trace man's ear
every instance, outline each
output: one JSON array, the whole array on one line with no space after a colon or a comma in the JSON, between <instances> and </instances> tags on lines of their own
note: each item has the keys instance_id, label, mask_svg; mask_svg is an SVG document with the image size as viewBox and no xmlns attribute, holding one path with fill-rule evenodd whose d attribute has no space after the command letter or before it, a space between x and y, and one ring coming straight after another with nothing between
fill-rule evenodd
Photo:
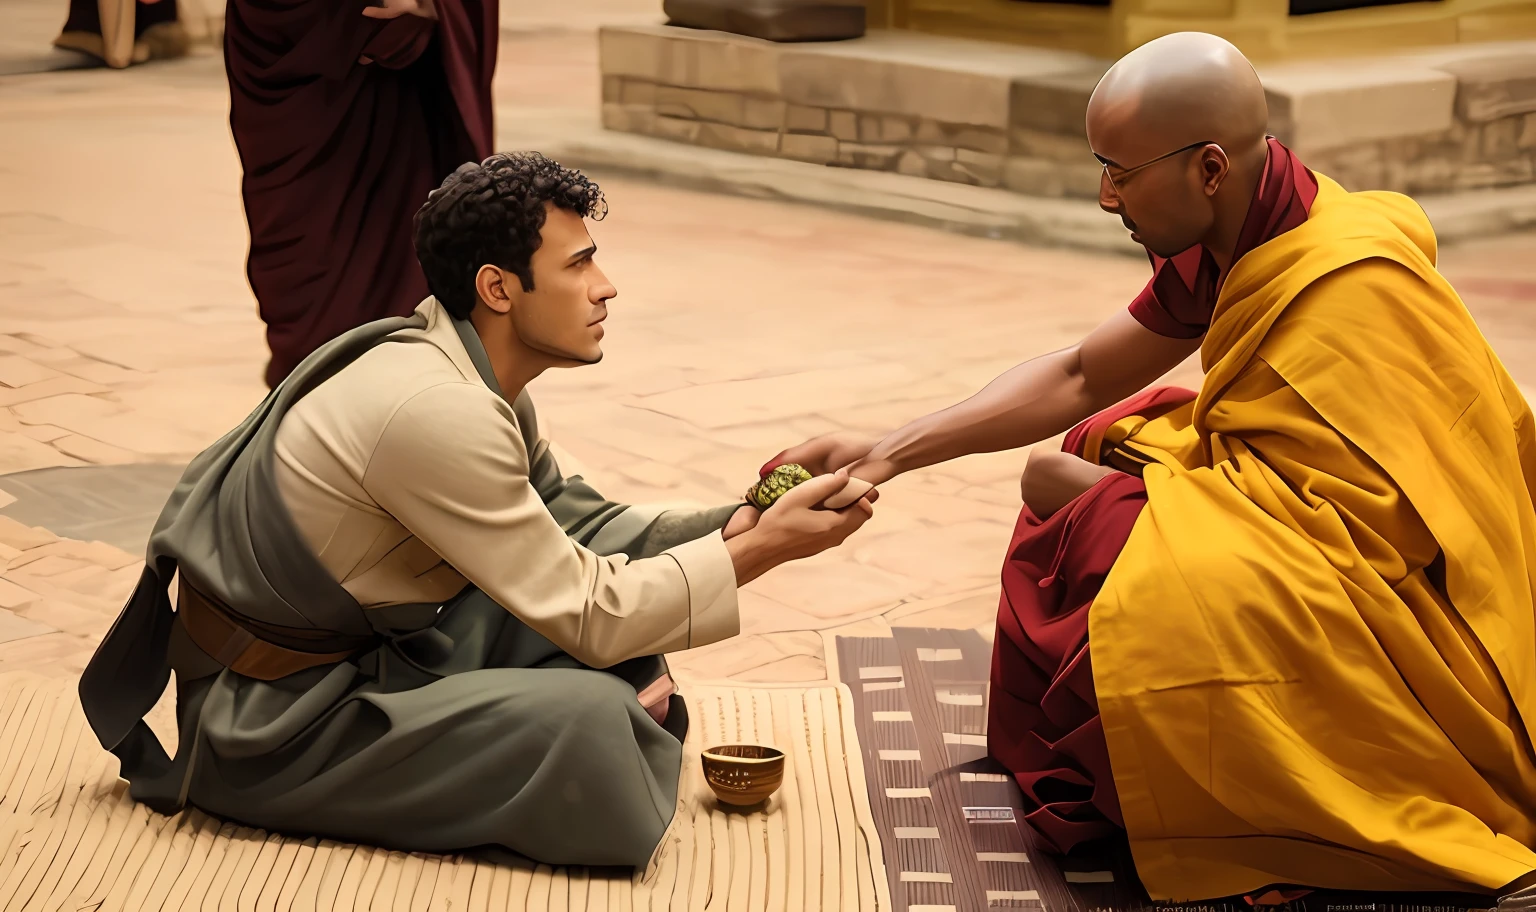
<instances>
[{"instance_id":1,"label":"man's ear","mask_svg":"<svg viewBox=\"0 0 1536 912\"><path fill-rule=\"evenodd\" d=\"M507 314L511 309L515 292L520 291L521 287L516 277L498 267L488 264L480 267L476 275L475 284L480 301L497 314Z\"/></svg>"}]
</instances>

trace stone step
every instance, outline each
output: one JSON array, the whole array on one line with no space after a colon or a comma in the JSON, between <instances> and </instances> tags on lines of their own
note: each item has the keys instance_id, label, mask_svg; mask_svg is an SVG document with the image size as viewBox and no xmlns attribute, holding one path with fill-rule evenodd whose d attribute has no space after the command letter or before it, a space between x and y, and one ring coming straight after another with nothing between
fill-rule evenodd
<instances>
[{"instance_id":1,"label":"stone step","mask_svg":"<svg viewBox=\"0 0 1536 912\"><path fill-rule=\"evenodd\" d=\"M1087 145L1083 123L1088 97L1110 62L1072 52L892 31L872 31L860 40L783 45L725 33L656 26L615 26L599 31L604 124L613 130L738 152L1012 190L1041 197L1097 198L1099 170ZM1270 101L1272 131L1313 165L1352 189L1388 189L1411 193L1437 193L1521 184L1536 180L1536 41L1460 45L1381 57L1307 61L1259 67Z\"/></svg>"},{"instance_id":2,"label":"stone step","mask_svg":"<svg viewBox=\"0 0 1536 912\"><path fill-rule=\"evenodd\" d=\"M683 188L815 205L889 220L913 223L965 234L1037 245L1075 248L1145 258L1145 250L1132 242L1118 220L1087 200L1033 196L1015 192L847 167L832 167L772 157L737 153L602 128L595 113L564 113L507 107L497 108L498 149L537 150L562 163L602 176L634 177ZM1430 217L1442 244L1536 228L1536 183L1519 187L1416 196Z\"/></svg>"}]
</instances>

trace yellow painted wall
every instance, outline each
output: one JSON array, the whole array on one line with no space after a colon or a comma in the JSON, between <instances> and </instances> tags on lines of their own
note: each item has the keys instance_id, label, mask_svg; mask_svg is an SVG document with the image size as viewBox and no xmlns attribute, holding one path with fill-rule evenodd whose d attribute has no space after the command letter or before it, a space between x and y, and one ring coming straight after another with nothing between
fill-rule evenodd
<instances>
[{"instance_id":1,"label":"yellow painted wall","mask_svg":"<svg viewBox=\"0 0 1536 912\"><path fill-rule=\"evenodd\" d=\"M1389 52L1405 48L1473 41L1536 38L1536 0L1440 0L1290 17L1287 0L1114 0L1111 7L1086 7L1069 4L1020 2L1016 0L869 0L870 27L904 28L928 33L1070 49L1105 57L1116 57L1154 38L1177 31L1205 31L1226 37L1253 59L1265 60Z\"/></svg>"}]
</instances>

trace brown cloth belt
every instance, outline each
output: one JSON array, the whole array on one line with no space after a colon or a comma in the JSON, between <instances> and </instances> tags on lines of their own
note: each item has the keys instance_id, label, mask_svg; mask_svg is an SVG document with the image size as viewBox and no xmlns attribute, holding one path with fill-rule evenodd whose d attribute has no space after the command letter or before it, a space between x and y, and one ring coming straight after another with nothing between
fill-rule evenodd
<instances>
[{"instance_id":1,"label":"brown cloth belt","mask_svg":"<svg viewBox=\"0 0 1536 912\"><path fill-rule=\"evenodd\" d=\"M241 618L221 603L196 589L184 577L180 580L177 615L191 641L216 662L238 674L258 680L271 681L302 671L342 661L377 643L378 637L346 637L328 631L281 627ZM274 640L302 643L305 649L284 645Z\"/></svg>"}]
</instances>

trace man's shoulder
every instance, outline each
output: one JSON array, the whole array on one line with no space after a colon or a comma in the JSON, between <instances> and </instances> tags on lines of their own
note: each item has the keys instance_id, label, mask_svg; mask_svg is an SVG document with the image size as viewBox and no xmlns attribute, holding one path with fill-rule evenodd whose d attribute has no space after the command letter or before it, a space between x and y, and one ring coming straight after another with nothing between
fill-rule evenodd
<instances>
[{"instance_id":1,"label":"man's shoulder","mask_svg":"<svg viewBox=\"0 0 1536 912\"><path fill-rule=\"evenodd\" d=\"M508 427L515 427L516 419L513 410L501 397L477 380L469 380L457 375L439 374L421 378L391 398L391 409L386 424L399 430L416 429L437 433L463 425L491 429L499 435Z\"/></svg>"},{"instance_id":2,"label":"man's shoulder","mask_svg":"<svg viewBox=\"0 0 1536 912\"><path fill-rule=\"evenodd\" d=\"M452 465L454 474L477 477L487 474L486 465L497 467L490 474L505 478L528 470L529 454L512 407L482 382L435 371L391 395L390 406L382 421L367 430L368 454L363 471L364 484L422 484L421 467L431 465ZM433 483L461 484L463 478L438 475Z\"/></svg>"},{"instance_id":3,"label":"man's shoulder","mask_svg":"<svg viewBox=\"0 0 1536 912\"><path fill-rule=\"evenodd\" d=\"M418 339L387 340L368 351L296 402L284 422L284 431L296 432L301 428L351 449L366 450L377 444L388 428L408 416L409 421L420 426L456 421L471 413L494 419L503 411L510 417L510 408L478 379L467 379L447 354L435 346Z\"/></svg>"},{"instance_id":4,"label":"man's shoulder","mask_svg":"<svg viewBox=\"0 0 1536 912\"><path fill-rule=\"evenodd\" d=\"M403 339L388 338L370 348L307 394L297 403L296 407L332 399L348 398L358 402L382 401L401 394L435 377L455 373L452 364L442 352L417 340L408 337Z\"/></svg>"}]
</instances>

